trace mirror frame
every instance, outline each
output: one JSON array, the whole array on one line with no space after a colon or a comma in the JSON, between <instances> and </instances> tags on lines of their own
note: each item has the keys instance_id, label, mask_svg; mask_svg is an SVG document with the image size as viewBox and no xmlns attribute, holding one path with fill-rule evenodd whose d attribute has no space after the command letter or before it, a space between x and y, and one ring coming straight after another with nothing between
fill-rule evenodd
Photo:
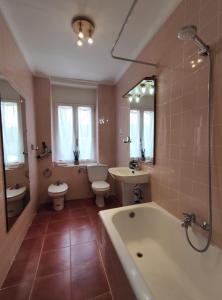
<instances>
[{"instance_id":1,"label":"mirror frame","mask_svg":"<svg viewBox=\"0 0 222 300\"><path fill-rule=\"evenodd\" d=\"M122 96L125 100L126 99L128 94L137 86L144 80L153 80L154 82L154 88L155 86L154 93L154 130L153 153L153 158L152 162L147 160L146 160L142 163L153 165L155 165L156 161L156 118L157 120L156 115L157 111L156 109L157 91L157 76L155 75L151 75L153 76L147 76L143 78L138 82L129 90Z\"/></svg>"},{"instance_id":2,"label":"mirror frame","mask_svg":"<svg viewBox=\"0 0 222 300\"><path fill-rule=\"evenodd\" d=\"M1 106L2 98L0 94L0 128L1 146L1 152L2 162L1 166L3 175L3 184L4 192L5 210L5 215L6 227L6 231L8 232L10 231L8 219L7 215L8 213L8 206L6 194L6 177L5 166L3 142L3 136L2 121L2 117Z\"/></svg>"}]
</instances>

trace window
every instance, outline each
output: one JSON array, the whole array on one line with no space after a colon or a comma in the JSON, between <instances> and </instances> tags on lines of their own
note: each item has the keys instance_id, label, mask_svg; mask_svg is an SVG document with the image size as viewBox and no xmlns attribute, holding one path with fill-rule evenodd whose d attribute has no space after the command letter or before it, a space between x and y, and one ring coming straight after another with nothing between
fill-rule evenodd
<instances>
[{"instance_id":1,"label":"window","mask_svg":"<svg viewBox=\"0 0 222 300\"><path fill-rule=\"evenodd\" d=\"M130 110L130 137L131 141L130 146L130 157L134 157L135 158L140 157L140 111L138 110Z\"/></svg>"},{"instance_id":2,"label":"window","mask_svg":"<svg viewBox=\"0 0 222 300\"><path fill-rule=\"evenodd\" d=\"M16 101L2 100L1 103L2 130L4 147L4 161L6 166L8 166L19 163L24 163L24 157L23 150L24 152L23 139L22 125L21 114L21 110L20 103Z\"/></svg>"},{"instance_id":3,"label":"window","mask_svg":"<svg viewBox=\"0 0 222 300\"><path fill-rule=\"evenodd\" d=\"M143 114L143 147L145 150L145 156L148 158L152 158L153 156L154 138L154 112L152 111L144 111Z\"/></svg>"},{"instance_id":4,"label":"window","mask_svg":"<svg viewBox=\"0 0 222 300\"><path fill-rule=\"evenodd\" d=\"M80 154L79 155L79 161L95 161L94 152L94 108L90 106L80 106L69 104L56 104L55 133L55 157L58 162L60 160L68 162L74 162L74 156L73 151L78 150Z\"/></svg>"},{"instance_id":5,"label":"window","mask_svg":"<svg viewBox=\"0 0 222 300\"><path fill-rule=\"evenodd\" d=\"M154 137L154 112L152 111L147 111L134 109L130 109L130 137L131 141L130 146L130 157L133 158L137 158L141 157L141 149L145 149L145 157L148 159L152 159L153 155L153 151L154 143L153 145Z\"/></svg>"}]
</instances>

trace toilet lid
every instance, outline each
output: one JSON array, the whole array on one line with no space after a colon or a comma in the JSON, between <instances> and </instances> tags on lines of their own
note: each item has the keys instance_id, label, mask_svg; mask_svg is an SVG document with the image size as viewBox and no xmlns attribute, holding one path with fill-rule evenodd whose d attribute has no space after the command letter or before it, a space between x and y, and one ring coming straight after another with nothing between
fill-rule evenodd
<instances>
[{"instance_id":1,"label":"toilet lid","mask_svg":"<svg viewBox=\"0 0 222 300\"><path fill-rule=\"evenodd\" d=\"M63 183L59 185L53 184L51 184L48 188L48 192L51 193L61 193L66 191L67 189L68 191L68 185L65 183Z\"/></svg>"},{"instance_id":2,"label":"toilet lid","mask_svg":"<svg viewBox=\"0 0 222 300\"><path fill-rule=\"evenodd\" d=\"M17 189L13 188L7 188L6 193L7 198L13 198L23 194L24 192L25 194L26 188L27 187L21 187Z\"/></svg>"},{"instance_id":3,"label":"toilet lid","mask_svg":"<svg viewBox=\"0 0 222 300\"><path fill-rule=\"evenodd\" d=\"M106 190L110 188L110 184L104 181L94 181L92 184L92 188L98 190Z\"/></svg>"}]
</instances>

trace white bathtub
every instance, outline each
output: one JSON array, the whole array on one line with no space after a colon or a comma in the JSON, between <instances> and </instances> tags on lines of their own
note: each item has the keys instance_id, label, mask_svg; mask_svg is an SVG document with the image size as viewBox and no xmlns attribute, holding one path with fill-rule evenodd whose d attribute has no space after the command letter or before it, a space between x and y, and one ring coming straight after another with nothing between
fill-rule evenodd
<instances>
[{"instance_id":1,"label":"white bathtub","mask_svg":"<svg viewBox=\"0 0 222 300\"><path fill-rule=\"evenodd\" d=\"M142 300L222 300L222 250L214 246L210 246L209 250L205 253L197 253L190 247L186 239L184 230L181 226L179 220L157 205L153 203L123 207L99 212L100 216L117 254L128 279L137 299ZM198 246L202 246L205 241L202 237L192 234L192 238ZM129 216L130 212L135 212L133 219ZM141 257L136 256L139 251L143 256Z\"/></svg>"}]
</instances>

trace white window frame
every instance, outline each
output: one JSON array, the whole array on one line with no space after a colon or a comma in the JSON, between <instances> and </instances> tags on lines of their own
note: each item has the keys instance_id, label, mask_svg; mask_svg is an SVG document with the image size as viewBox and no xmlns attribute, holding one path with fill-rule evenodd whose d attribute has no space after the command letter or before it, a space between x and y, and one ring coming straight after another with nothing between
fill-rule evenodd
<instances>
[{"instance_id":1,"label":"white window frame","mask_svg":"<svg viewBox=\"0 0 222 300\"><path fill-rule=\"evenodd\" d=\"M79 160L80 164L95 163L96 161L96 138L95 117L95 106L91 104L87 105L88 104L74 103L67 102L61 101L55 101L53 107L53 117L54 121L53 128L53 135L55 154L53 158L54 162L57 163L59 162L72 163L74 162L74 155L72 161L62 161L57 159L57 139L58 119L58 107L61 106L68 106L72 107L73 111L73 128L75 139L74 143L76 143L76 139L77 137L79 141L78 124L78 107L90 107L92 110L92 137L93 143L94 155L93 159L81 160Z\"/></svg>"}]
</instances>

